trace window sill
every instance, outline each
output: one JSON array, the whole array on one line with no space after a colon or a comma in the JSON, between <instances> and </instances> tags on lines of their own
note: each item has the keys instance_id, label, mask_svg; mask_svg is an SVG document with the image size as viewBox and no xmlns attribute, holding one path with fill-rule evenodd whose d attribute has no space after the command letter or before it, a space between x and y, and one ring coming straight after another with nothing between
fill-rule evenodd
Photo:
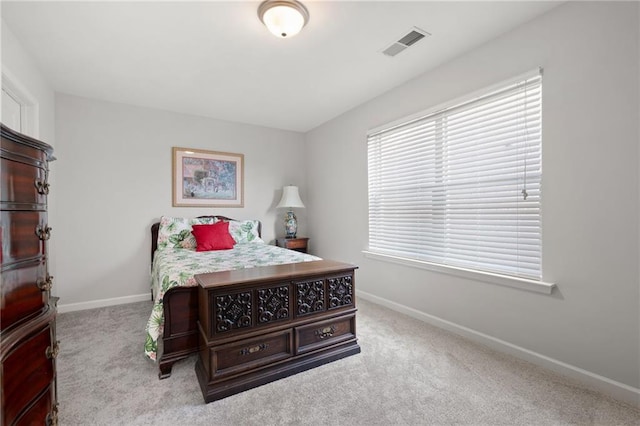
<instances>
[{"instance_id":1,"label":"window sill","mask_svg":"<svg viewBox=\"0 0 640 426\"><path fill-rule=\"evenodd\" d=\"M551 294L556 284L522 278L511 277L503 275L484 272L421 261L400 257L376 253L365 250L362 252L367 258L389 262L456 276L472 280L481 281L487 283L500 285L543 294Z\"/></svg>"}]
</instances>

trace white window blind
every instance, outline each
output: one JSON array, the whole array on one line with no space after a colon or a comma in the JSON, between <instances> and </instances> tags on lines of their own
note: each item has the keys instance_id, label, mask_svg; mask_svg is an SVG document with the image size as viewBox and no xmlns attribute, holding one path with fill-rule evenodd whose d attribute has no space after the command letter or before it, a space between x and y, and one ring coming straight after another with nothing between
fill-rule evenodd
<instances>
[{"instance_id":1,"label":"white window blind","mask_svg":"<svg viewBox=\"0 0 640 426\"><path fill-rule=\"evenodd\" d=\"M375 253L457 267L537 280L541 280L541 234L540 211L541 153L541 102L542 80L540 71L518 81L469 100L368 135L369 243L368 251Z\"/></svg>"}]
</instances>

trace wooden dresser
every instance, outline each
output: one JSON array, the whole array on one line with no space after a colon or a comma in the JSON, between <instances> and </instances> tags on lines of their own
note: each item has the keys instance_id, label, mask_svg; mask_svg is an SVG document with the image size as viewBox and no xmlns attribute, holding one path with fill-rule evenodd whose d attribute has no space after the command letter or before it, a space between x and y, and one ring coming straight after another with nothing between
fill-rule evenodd
<instances>
[{"instance_id":1,"label":"wooden dresser","mask_svg":"<svg viewBox=\"0 0 640 426\"><path fill-rule=\"evenodd\" d=\"M0 367L1 403L0 424L5 425L57 425L56 378L56 366L55 359L58 353L58 344L55 331L56 302L50 293L53 279L48 272L47 242L51 233L47 218L47 196L49 192L48 173L48 162L54 160L51 146L1 126L1 170L0 204L2 248L0 254L1 272L0 295Z\"/></svg>"},{"instance_id":2,"label":"wooden dresser","mask_svg":"<svg viewBox=\"0 0 640 426\"><path fill-rule=\"evenodd\" d=\"M199 319L200 351L195 371L206 403L361 352L356 338L355 273L356 266L327 260L261 267L196 275L199 286Z\"/></svg>"}]
</instances>

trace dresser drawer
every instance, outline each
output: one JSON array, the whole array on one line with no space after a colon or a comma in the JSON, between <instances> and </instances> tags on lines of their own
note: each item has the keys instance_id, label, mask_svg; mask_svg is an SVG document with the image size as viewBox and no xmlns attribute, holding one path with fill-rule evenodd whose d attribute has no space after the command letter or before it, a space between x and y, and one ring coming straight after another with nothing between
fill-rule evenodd
<instances>
[{"instance_id":1,"label":"dresser drawer","mask_svg":"<svg viewBox=\"0 0 640 426\"><path fill-rule=\"evenodd\" d=\"M50 229L47 225L47 212L11 211L1 211L2 250L0 260L3 264L32 259L44 255L44 246L43 241L49 238L50 234Z\"/></svg>"},{"instance_id":2,"label":"dresser drawer","mask_svg":"<svg viewBox=\"0 0 640 426\"><path fill-rule=\"evenodd\" d=\"M297 349L295 354L301 354L352 339L355 339L355 314L339 317L329 320L322 321L296 328L295 333Z\"/></svg>"},{"instance_id":3,"label":"dresser drawer","mask_svg":"<svg viewBox=\"0 0 640 426\"><path fill-rule=\"evenodd\" d=\"M2 158L0 165L1 176L0 197L0 201L4 203L14 203L26 205L23 208L34 208L33 204L46 204L46 196L49 190L46 171L38 167L18 161L14 161Z\"/></svg>"},{"instance_id":4,"label":"dresser drawer","mask_svg":"<svg viewBox=\"0 0 640 426\"><path fill-rule=\"evenodd\" d=\"M25 139L25 135L17 134L13 135L5 134L5 128L3 128L2 137L0 145L2 158L20 159L18 161L30 162L41 167L45 167L52 151L50 146L41 142L32 139L33 143L26 144L16 140L15 136L19 136L21 139Z\"/></svg>"},{"instance_id":5,"label":"dresser drawer","mask_svg":"<svg viewBox=\"0 0 640 426\"><path fill-rule=\"evenodd\" d=\"M307 251L309 238L303 237L298 238L280 238L276 239L276 246L283 247L292 250L298 251L306 253Z\"/></svg>"},{"instance_id":6,"label":"dresser drawer","mask_svg":"<svg viewBox=\"0 0 640 426\"><path fill-rule=\"evenodd\" d=\"M4 409L4 424L11 424L22 411L42 392L51 384L54 378L54 367L52 355L51 323L24 340L5 358L2 364L2 387L3 391L2 400L2 405Z\"/></svg>"},{"instance_id":7,"label":"dresser drawer","mask_svg":"<svg viewBox=\"0 0 640 426\"><path fill-rule=\"evenodd\" d=\"M28 408L15 422L15 426L19 426L46 425L55 424L54 417L57 421L57 413L54 412L53 407L53 387L51 384L41 396L37 399L35 403Z\"/></svg>"},{"instance_id":8,"label":"dresser drawer","mask_svg":"<svg viewBox=\"0 0 640 426\"><path fill-rule=\"evenodd\" d=\"M6 330L21 320L26 320L42 311L46 302L46 296L49 294L45 291L47 286L46 267L44 261L35 261L29 266L8 270L2 272L2 284L0 287L0 330Z\"/></svg>"},{"instance_id":9,"label":"dresser drawer","mask_svg":"<svg viewBox=\"0 0 640 426\"><path fill-rule=\"evenodd\" d=\"M216 346L209 348L210 353L211 377L213 379L244 371L291 357L293 354L293 342L291 329L285 331L273 333L224 345Z\"/></svg>"},{"instance_id":10,"label":"dresser drawer","mask_svg":"<svg viewBox=\"0 0 640 426\"><path fill-rule=\"evenodd\" d=\"M308 240L300 238L302 239L294 239L286 240L286 248L293 249L306 248L307 246L307 241Z\"/></svg>"}]
</instances>

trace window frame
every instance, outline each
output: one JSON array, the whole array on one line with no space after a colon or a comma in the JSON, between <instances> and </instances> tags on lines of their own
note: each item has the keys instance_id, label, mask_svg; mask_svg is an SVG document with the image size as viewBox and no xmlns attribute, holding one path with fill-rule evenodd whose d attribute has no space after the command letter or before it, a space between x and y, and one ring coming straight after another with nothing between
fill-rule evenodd
<instances>
[{"instance_id":1,"label":"window frame","mask_svg":"<svg viewBox=\"0 0 640 426\"><path fill-rule=\"evenodd\" d=\"M400 255L383 253L368 248L362 251L367 258L389 262L447 274L469 279L542 293L550 295L556 283L547 282L543 281L542 272L540 279L536 279L512 275L490 272L463 267L405 257ZM540 68L514 77L427 109L372 129L367 134L367 140L379 133L389 131L401 126L406 126L413 122L430 117L436 122L438 113L457 107L463 104L469 104L486 97L492 93L531 78L542 76L542 69ZM369 230L367 240L369 245L370 234ZM366 148L369 156L371 148ZM540 238L542 238L542 231L540 227ZM540 267L542 267L542 258L540 258ZM368 219L368 230L371 224ZM540 220L542 215L541 210L539 214Z\"/></svg>"},{"instance_id":2,"label":"window frame","mask_svg":"<svg viewBox=\"0 0 640 426\"><path fill-rule=\"evenodd\" d=\"M13 129L19 132L37 139L39 138L39 103L36 98L25 87L4 65L1 72L1 85L3 90L20 105L20 129Z\"/></svg>"}]
</instances>

